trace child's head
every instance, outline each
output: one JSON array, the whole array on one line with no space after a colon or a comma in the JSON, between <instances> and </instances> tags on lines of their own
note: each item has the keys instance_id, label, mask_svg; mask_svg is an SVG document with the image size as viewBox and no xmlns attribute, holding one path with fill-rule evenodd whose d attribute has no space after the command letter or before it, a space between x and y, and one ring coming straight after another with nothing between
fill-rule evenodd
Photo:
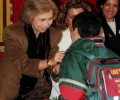
<instances>
[{"instance_id":1,"label":"child's head","mask_svg":"<svg viewBox=\"0 0 120 100\"><path fill-rule=\"evenodd\" d=\"M94 15L93 13L89 12L83 12L74 17L73 22L72 20L72 25L73 31L71 35L72 40L76 40L78 36L79 39L80 37L84 38L88 37L95 36L99 35L100 31L101 25L99 18Z\"/></svg>"}]
</instances>

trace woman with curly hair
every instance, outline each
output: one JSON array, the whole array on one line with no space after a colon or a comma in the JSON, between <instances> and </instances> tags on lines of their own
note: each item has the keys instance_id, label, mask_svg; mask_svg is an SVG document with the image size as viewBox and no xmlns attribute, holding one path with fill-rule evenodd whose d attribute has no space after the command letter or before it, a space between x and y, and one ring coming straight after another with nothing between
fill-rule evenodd
<instances>
[{"instance_id":1,"label":"woman with curly hair","mask_svg":"<svg viewBox=\"0 0 120 100\"><path fill-rule=\"evenodd\" d=\"M59 51L63 51L65 52L68 48L71 45L72 41L70 37L70 35L72 27L72 19L78 14L85 11L90 11L91 13L92 9L90 5L89 4L89 3L86 2L81 0L67 0L69 1L65 2L65 4L60 6L60 11L58 16L56 20L55 21L54 25L58 28L60 28L62 31L62 38L59 44L58 43L59 49ZM58 82L52 81L52 83L53 85L51 94L50 99L56 98L54 99L56 99L60 93L59 91L58 84L59 86ZM59 68L60 64L57 64L56 67L57 70L58 68L57 72L59 72Z\"/></svg>"}]
</instances>

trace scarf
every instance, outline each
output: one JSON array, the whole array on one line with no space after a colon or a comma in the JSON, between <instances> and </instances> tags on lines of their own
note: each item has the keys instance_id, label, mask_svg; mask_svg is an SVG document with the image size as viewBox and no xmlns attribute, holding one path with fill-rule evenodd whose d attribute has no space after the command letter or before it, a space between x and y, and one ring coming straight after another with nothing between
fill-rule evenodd
<instances>
[{"instance_id":1,"label":"scarf","mask_svg":"<svg viewBox=\"0 0 120 100\"><path fill-rule=\"evenodd\" d=\"M43 59L43 60L48 58L49 53L50 49L50 41L49 30L45 31L47 32L41 33L39 35L37 39L35 35L35 34L32 28L32 26L26 26L25 28L25 32L27 36L28 40L28 46L27 53L29 58L36 59Z\"/></svg>"},{"instance_id":2,"label":"scarf","mask_svg":"<svg viewBox=\"0 0 120 100\"><path fill-rule=\"evenodd\" d=\"M38 37L36 39L36 37L31 25L25 25L24 30L26 34L28 41L28 45L27 52L26 52L29 58L34 59L43 59L41 60L47 59L49 54L50 48L50 39L49 30L45 31L47 32L40 33ZM39 94L41 91L39 91L40 87L43 87L40 89L44 91L44 88L46 87L42 86L38 86L39 83L41 85L46 83L41 83L44 82L50 83L50 80L49 75L46 69L45 68L44 75L43 79L40 79L33 77L25 75L22 75L22 77L20 83L20 87L19 94L17 98L18 99L25 99L29 97L29 98L33 98L34 96L34 93L31 94L29 93L35 89L35 93L37 92L39 96L39 97L43 97ZM36 85L38 89L39 90L36 90ZM35 97L36 98L37 98L37 94Z\"/></svg>"}]
</instances>

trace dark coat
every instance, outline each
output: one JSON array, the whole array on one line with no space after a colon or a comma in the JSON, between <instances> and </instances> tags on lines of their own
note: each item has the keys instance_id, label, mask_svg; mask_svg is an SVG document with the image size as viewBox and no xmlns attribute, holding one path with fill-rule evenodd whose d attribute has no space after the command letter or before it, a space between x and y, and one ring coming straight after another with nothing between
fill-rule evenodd
<instances>
[{"instance_id":1,"label":"dark coat","mask_svg":"<svg viewBox=\"0 0 120 100\"><path fill-rule=\"evenodd\" d=\"M116 36L110 27L107 23L105 19L102 15L100 16L102 24L103 29L105 36L105 46L106 46L116 53L120 56L120 44L119 46L120 40L120 14L119 14L115 16L116 31Z\"/></svg>"}]
</instances>

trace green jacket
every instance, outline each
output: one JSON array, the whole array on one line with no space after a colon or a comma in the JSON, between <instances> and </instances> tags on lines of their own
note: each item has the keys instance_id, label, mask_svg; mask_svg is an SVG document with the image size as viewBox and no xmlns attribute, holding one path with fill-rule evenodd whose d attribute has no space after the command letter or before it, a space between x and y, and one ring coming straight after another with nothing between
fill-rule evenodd
<instances>
[{"instance_id":1,"label":"green jacket","mask_svg":"<svg viewBox=\"0 0 120 100\"><path fill-rule=\"evenodd\" d=\"M60 90L62 97L68 100L83 100L85 99L86 91L88 87L87 81L87 77L88 71L86 69L86 65L89 61L89 59L85 56L78 52L81 50L82 50L92 55L95 55L95 58L109 58L118 57L117 55L110 50L104 46L104 42L102 38L98 36L97 37L83 38L79 39L72 44L67 51L63 60L61 64L60 75L59 84L60 82Z\"/></svg>"}]
</instances>

